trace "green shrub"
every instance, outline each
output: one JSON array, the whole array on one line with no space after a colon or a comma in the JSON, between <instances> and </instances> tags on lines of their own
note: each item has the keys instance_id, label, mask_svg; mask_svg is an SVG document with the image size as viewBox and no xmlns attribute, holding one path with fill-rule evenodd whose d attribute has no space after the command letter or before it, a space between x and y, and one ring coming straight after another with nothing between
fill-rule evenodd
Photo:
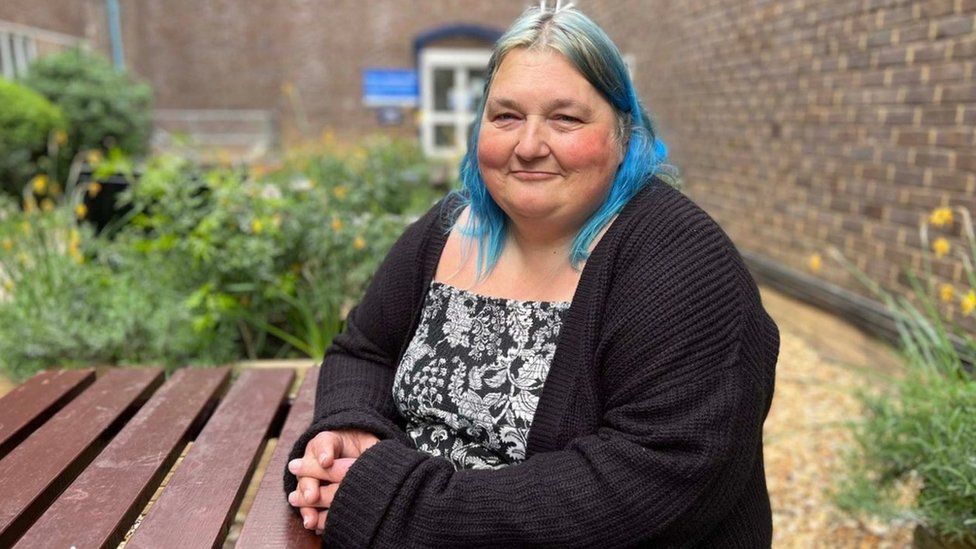
<instances>
[{"instance_id":1,"label":"green shrub","mask_svg":"<svg viewBox=\"0 0 976 549\"><path fill-rule=\"evenodd\" d=\"M292 348L318 359L341 326L344 313L362 292L378 263L409 221L437 198L426 182L426 163L414 146L397 141L373 140L345 157L334 151L301 154L275 173L258 180L230 167L202 170L176 157L159 157L150 162L140 180L122 199L133 208L131 223L116 236L112 249L116 260L129 264L132 270L150 259L180 266L173 283L187 295L187 307L194 312L193 324L199 331L236 328L246 357L276 356Z\"/></svg>"},{"instance_id":2,"label":"green shrub","mask_svg":"<svg viewBox=\"0 0 976 549\"><path fill-rule=\"evenodd\" d=\"M940 537L976 544L976 378L972 369L976 356L976 339L940 311L939 302L951 302L957 293L951 284L935 288L929 253L923 255L924 279L909 273L913 291L912 299L887 293L834 251L834 255L883 300L896 322L905 358L905 373L872 391L859 394L865 410L865 420L854 425L856 445L848 454L846 475L840 480L835 498L840 507L854 514L871 514L887 518L902 518L920 523ZM969 248L955 251L964 266L967 287L961 294L959 312L968 317L976 308L976 275L972 266L976 255L976 237L969 211L959 207L958 213ZM940 208L933 212L929 225L922 226L921 239L927 248L929 226L937 228L953 224L953 210ZM937 256L950 252L948 240L940 238L932 243Z\"/></svg>"},{"instance_id":3,"label":"green shrub","mask_svg":"<svg viewBox=\"0 0 976 549\"><path fill-rule=\"evenodd\" d=\"M47 145L54 131L63 128L65 122L60 110L41 95L22 85L0 78L0 188L5 193L19 197L24 187L32 175L38 171L37 161L47 150Z\"/></svg>"},{"instance_id":4,"label":"green shrub","mask_svg":"<svg viewBox=\"0 0 976 549\"><path fill-rule=\"evenodd\" d=\"M0 369L15 379L23 379L42 369L98 364L159 363L172 367L193 363L212 364L230 360L237 356L233 332L200 332L192 329L193 315L183 304L185 296L168 284L156 284L156 274L179 270L179 266L146 263L143 267L153 271L119 269L110 262L96 260L96 248L103 245L86 226L78 227L70 208L61 206L52 211L27 214L19 211L11 200L0 204L0 327Z\"/></svg>"},{"instance_id":5,"label":"green shrub","mask_svg":"<svg viewBox=\"0 0 976 549\"><path fill-rule=\"evenodd\" d=\"M135 82L125 73L118 71L103 57L74 48L39 58L30 67L23 81L28 86L45 96L61 109L69 125L68 158L73 157L76 152L91 149L107 150L117 148L130 155L141 155L147 151L151 125L152 92L148 85Z\"/></svg>"},{"instance_id":6,"label":"green shrub","mask_svg":"<svg viewBox=\"0 0 976 549\"><path fill-rule=\"evenodd\" d=\"M172 155L151 158L142 168L140 178L121 197L131 209L119 228L96 235L74 225L78 197L92 189L73 189L71 197L48 212L23 213L12 200L0 205L0 367L19 379L45 367L80 364L161 363L172 366L219 363L237 359L305 355L319 358L341 326L346 312L361 294L383 256L408 223L438 198L425 182L426 164L411 146L381 139L348 154L332 151L306 153L259 179L240 169L224 167L207 169Z\"/></svg>"}]
</instances>

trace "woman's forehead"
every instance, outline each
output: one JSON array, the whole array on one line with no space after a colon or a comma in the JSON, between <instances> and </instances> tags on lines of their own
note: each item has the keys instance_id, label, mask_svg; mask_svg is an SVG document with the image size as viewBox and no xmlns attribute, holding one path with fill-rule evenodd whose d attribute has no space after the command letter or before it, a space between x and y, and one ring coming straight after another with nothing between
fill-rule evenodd
<instances>
[{"instance_id":1,"label":"woman's forehead","mask_svg":"<svg viewBox=\"0 0 976 549\"><path fill-rule=\"evenodd\" d=\"M546 108L551 109L575 106L591 110L598 107L599 102L607 103L603 97L569 61L564 55L552 49L538 50L530 50L519 48L505 55L491 80L488 101L489 106L513 108L524 108L526 102L543 103Z\"/></svg>"}]
</instances>

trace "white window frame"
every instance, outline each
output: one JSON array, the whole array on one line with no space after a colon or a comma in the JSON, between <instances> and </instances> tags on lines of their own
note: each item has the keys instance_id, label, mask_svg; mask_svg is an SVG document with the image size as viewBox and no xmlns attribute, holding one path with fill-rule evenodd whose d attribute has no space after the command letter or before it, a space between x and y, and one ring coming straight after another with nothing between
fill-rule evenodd
<instances>
[{"instance_id":1,"label":"white window frame","mask_svg":"<svg viewBox=\"0 0 976 549\"><path fill-rule=\"evenodd\" d=\"M421 95L421 142L423 150L430 158L454 158L464 153L467 145L466 139L468 126L475 120L477 106L471 100L468 78L468 69L486 69L491 53L490 49L437 48L424 48L420 53ZM456 92L453 112L434 111L434 70L445 68L454 68L454 88ZM453 124L455 131L455 142L453 147L435 146L434 131L435 125Z\"/></svg>"},{"instance_id":2,"label":"white window frame","mask_svg":"<svg viewBox=\"0 0 976 549\"><path fill-rule=\"evenodd\" d=\"M37 49L35 40L32 36L0 30L0 68L2 68L2 76L11 80L25 75L29 65L37 55Z\"/></svg>"},{"instance_id":3,"label":"white window frame","mask_svg":"<svg viewBox=\"0 0 976 549\"><path fill-rule=\"evenodd\" d=\"M9 79L18 78L26 74L29 65L38 55L38 42L59 47L69 47L77 45L87 48L87 42L82 38L16 23L0 19L0 76Z\"/></svg>"}]
</instances>

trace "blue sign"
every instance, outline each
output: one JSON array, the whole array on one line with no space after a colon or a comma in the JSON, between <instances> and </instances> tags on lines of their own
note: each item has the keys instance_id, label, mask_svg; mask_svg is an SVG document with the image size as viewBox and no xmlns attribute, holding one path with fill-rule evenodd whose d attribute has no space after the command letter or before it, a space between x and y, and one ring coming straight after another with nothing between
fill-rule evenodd
<instances>
[{"instance_id":1,"label":"blue sign","mask_svg":"<svg viewBox=\"0 0 976 549\"><path fill-rule=\"evenodd\" d=\"M413 69L366 69L363 73L363 98L365 105L372 107L394 106L403 107L416 107L419 102L419 90L417 72Z\"/></svg>"}]
</instances>

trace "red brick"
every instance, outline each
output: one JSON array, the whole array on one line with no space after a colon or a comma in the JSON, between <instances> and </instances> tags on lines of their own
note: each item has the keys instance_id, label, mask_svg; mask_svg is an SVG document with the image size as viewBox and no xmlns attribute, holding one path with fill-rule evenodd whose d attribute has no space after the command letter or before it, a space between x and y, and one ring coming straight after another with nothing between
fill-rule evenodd
<instances>
[{"instance_id":1,"label":"red brick","mask_svg":"<svg viewBox=\"0 0 976 549\"><path fill-rule=\"evenodd\" d=\"M928 43L920 45L916 45L912 47L913 57L913 63L918 63L941 60L945 59L948 49L945 43Z\"/></svg>"},{"instance_id":2,"label":"red brick","mask_svg":"<svg viewBox=\"0 0 976 549\"><path fill-rule=\"evenodd\" d=\"M951 59L968 59L976 56L976 39L969 39L967 40L963 40L953 43L951 53Z\"/></svg>"},{"instance_id":3,"label":"red brick","mask_svg":"<svg viewBox=\"0 0 976 549\"><path fill-rule=\"evenodd\" d=\"M962 153L957 156L956 161L956 165L957 169L964 170L970 172L976 173L976 154L969 152L971 153Z\"/></svg>"},{"instance_id":4,"label":"red brick","mask_svg":"<svg viewBox=\"0 0 976 549\"><path fill-rule=\"evenodd\" d=\"M915 156L915 165L922 167L932 167L947 168L950 166L952 155L946 151L937 149L918 150Z\"/></svg>"},{"instance_id":5,"label":"red brick","mask_svg":"<svg viewBox=\"0 0 976 549\"><path fill-rule=\"evenodd\" d=\"M943 90L942 97L942 103L959 102L976 102L976 83L968 83L964 84L947 85Z\"/></svg>"},{"instance_id":6,"label":"red brick","mask_svg":"<svg viewBox=\"0 0 976 549\"><path fill-rule=\"evenodd\" d=\"M897 131L897 137L896 144L901 145L917 146L920 145L928 145L930 142L929 132L927 130L919 129L907 129Z\"/></svg>"},{"instance_id":7,"label":"red brick","mask_svg":"<svg viewBox=\"0 0 976 549\"><path fill-rule=\"evenodd\" d=\"M880 49L873 54L875 65L880 68L896 65L902 65L907 62L908 54L908 48L902 44L898 46L891 46Z\"/></svg>"},{"instance_id":8,"label":"red brick","mask_svg":"<svg viewBox=\"0 0 976 549\"><path fill-rule=\"evenodd\" d=\"M949 37L967 34L971 32L973 28L973 15L958 15L960 16L951 17L940 21L935 24L935 39L941 39Z\"/></svg>"},{"instance_id":9,"label":"red brick","mask_svg":"<svg viewBox=\"0 0 976 549\"><path fill-rule=\"evenodd\" d=\"M954 11L954 6L955 0L927 0L918 3L921 13L922 18L928 18L937 17L950 14Z\"/></svg>"},{"instance_id":10,"label":"red brick","mask_svg":"<svg viewBox=\"0 0 976 549\"><path fill-rule=\"evenodd\" d=\"M964 78L966 73L965 67L962 63L956 62L933 65L929 66L929 82L944 82L960 80Z\"/></svg>"}]
</instances>

